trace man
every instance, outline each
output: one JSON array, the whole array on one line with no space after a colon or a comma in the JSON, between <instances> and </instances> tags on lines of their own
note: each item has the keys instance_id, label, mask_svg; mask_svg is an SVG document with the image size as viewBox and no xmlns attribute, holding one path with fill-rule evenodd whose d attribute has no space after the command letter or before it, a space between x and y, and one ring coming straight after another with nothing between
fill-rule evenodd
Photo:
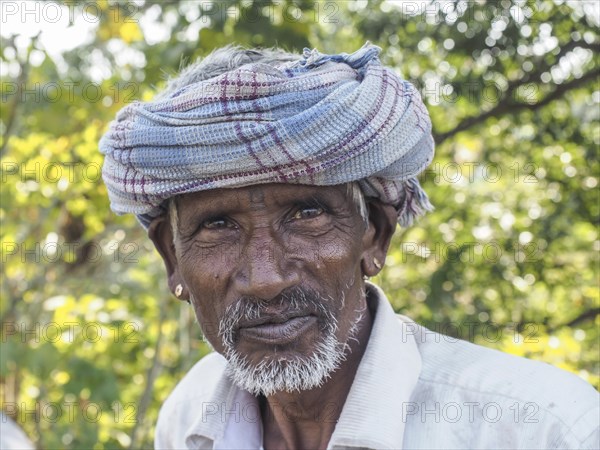
<instances>
[{"instance_id":1,"label":"man","mask_svg":"<svg viewBox=\"0 0 600 450\"><path fill-rule=\"evenodd\" d=\"M106 156L103 174L115 212L136 214L165 262L169 287L176 297L191 303L206 340L216 351L191 368L162 407L156 431L155 448L275 449L362 448L598 448L598 392L577 377L542 363L525 360L461 341L451 342L394 313L383 292L366 280L381 271L396 223L406 226L431 207L416 178L434 158L430 119L417 91L378 61L379 48L368 43L355 53L331 55L305 50L303 57L279 51L255 51L226 46L185 70L153 101L125 106L100 144Z\"/></svg>"}]
</instances>

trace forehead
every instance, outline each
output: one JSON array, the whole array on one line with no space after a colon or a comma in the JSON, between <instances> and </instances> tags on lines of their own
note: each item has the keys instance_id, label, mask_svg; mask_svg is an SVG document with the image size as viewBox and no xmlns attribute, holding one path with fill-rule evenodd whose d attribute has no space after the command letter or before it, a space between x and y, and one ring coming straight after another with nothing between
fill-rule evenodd
<instances>
[{"instance_id":1,"label":"forehead","mask_svg":"<svg viewBox=\"0 0 600 450\"><path fill-rule=\"evenodd\" d=\"M291 203L314 199L333 202L343 202L348 201L346 185L326 186L293 185L289 184L261 184L246 187L227 189L228 188L210 190L180 195L177 201L180 211L202 209L208 207L212 208L222 206L230 209L243 211L260 206L272 207L289 205Z\"/></svg>"}]
</instances>

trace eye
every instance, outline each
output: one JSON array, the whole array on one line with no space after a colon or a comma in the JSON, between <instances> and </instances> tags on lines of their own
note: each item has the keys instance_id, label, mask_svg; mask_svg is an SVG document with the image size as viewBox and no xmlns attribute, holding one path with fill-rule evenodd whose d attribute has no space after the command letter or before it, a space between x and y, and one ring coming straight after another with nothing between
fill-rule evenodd
<instances>
[{"instance_id":1,"label":"eye","mask_svg":"<svg viewBox=\"0 0 600 450\"><path fill-rule=\"evenodd\" d=\"M302 207L295 212L292 217L293 220L297 220L310 219L319 216L324 212L323 208L317 207Z\"/></svg>"},{"instance_id":2,"label":"eye","mask_svg":"<svg viewBox=\"0 0 600 450\"><path fill-rule=\"evenodd\" d=\"M201 223L200 229L214 230L218 230L230 228L234 228L236 226L226 218L219 217L206 220Z\"/></svg>"}]
</instances>

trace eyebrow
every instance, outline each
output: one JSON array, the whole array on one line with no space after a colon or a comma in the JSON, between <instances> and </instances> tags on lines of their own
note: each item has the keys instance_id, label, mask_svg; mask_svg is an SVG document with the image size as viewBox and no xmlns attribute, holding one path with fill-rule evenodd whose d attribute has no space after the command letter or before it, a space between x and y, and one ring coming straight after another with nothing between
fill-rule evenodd
<instances>
[{"instance_id":1,"label":"eyebrow","mask_svg":"<svg viewBox=\"0 0 600 450\"><path fill-rule=\"evenodd\" d=\"M233 204L229 201L218 201L216 200L201 206L196 206L191 210L190 215L191 218L196 218L199 216L204 216L229 215L236 212L240 210L237 204Z\"/></svg>"},{"instance_id":2,"label":"eyebrow","mask_svg":"<svg viewBox=\"0 0 600 450\"><path fill-rule=\"evenodd\" d=\"M195 219L200 216L232 215L243 210L252 210L253 206L251 202L246 203L244 209L236 196L228 196L224 199L215 196L206 200L202 206L195 204L190 204L189 219ZM275 196L272 199L273 204L278 207L287 207L304 204L317 205L325 208L338 207L340 202L347 198L344 196L339 196L335 193L328 193L321 191L311 191L309 192L295 192L282 198Z\"/></svg>"},{"instance_id":3,"label":"eyebrow","mask_svg":"<svg viewBox=\"0 0 600 450\"><path fill-rule=\"evenodd\" d=\"M318 192L311 192L309 193L297 194L293 197L289 197L284 199L279 199L275 198L274 203L278 206L282 206L298 204L309 203L324 203L331 196L324 195Z\"/></svg>"},{"instance_id":4,"label":"eyebrow","mask_svg":"<svg viewBox=\"0 0 600 450\"><path fill-rule=\"evenodd\" d=\"M196 219L200 216L226 215L238 209L238 202L230 198L224 200L216 196L214 197L202 200L202 205L200 205L196 202L192 202L184 207L180 202L178 206L180 216L181 218L183 210L187 210L186 218L192 221Z\"/></svg>"}]
</instances>

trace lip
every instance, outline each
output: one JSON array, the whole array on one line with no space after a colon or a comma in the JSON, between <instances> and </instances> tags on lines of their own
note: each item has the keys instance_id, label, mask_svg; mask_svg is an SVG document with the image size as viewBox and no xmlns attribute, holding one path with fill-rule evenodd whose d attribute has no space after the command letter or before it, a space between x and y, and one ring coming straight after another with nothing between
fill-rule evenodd
<instances>
[{"instance_id":1,"label":"lip","mask_svg":"<svg viewBox=\"0 0 600 450\"><path fill-rule=\"evenodd\" d=\"M289 312L280 313L274 312L265 314L261 317L251 320L245 320L240 323L239 326L240 329L245 328L252 328L258 326L269 324L281 324L286 322L293 318L307 316L311 314L295 311L287 311Z\"/></svg>"},{"instance_id":2,"label":"lip","mask_svg":"<svg viewBox=\"0 0 600 450\"><path fill-rule=\"evenodd\" d=\"M302 315L304 316L282 317L277 317L262 319L253 323L249 323L239 328L240 336L246 339L257 342L267 344L287 344L292 342L297 339L311 327L317 321L317 317L313 315Z\"/></svg>"}]
</instances>

